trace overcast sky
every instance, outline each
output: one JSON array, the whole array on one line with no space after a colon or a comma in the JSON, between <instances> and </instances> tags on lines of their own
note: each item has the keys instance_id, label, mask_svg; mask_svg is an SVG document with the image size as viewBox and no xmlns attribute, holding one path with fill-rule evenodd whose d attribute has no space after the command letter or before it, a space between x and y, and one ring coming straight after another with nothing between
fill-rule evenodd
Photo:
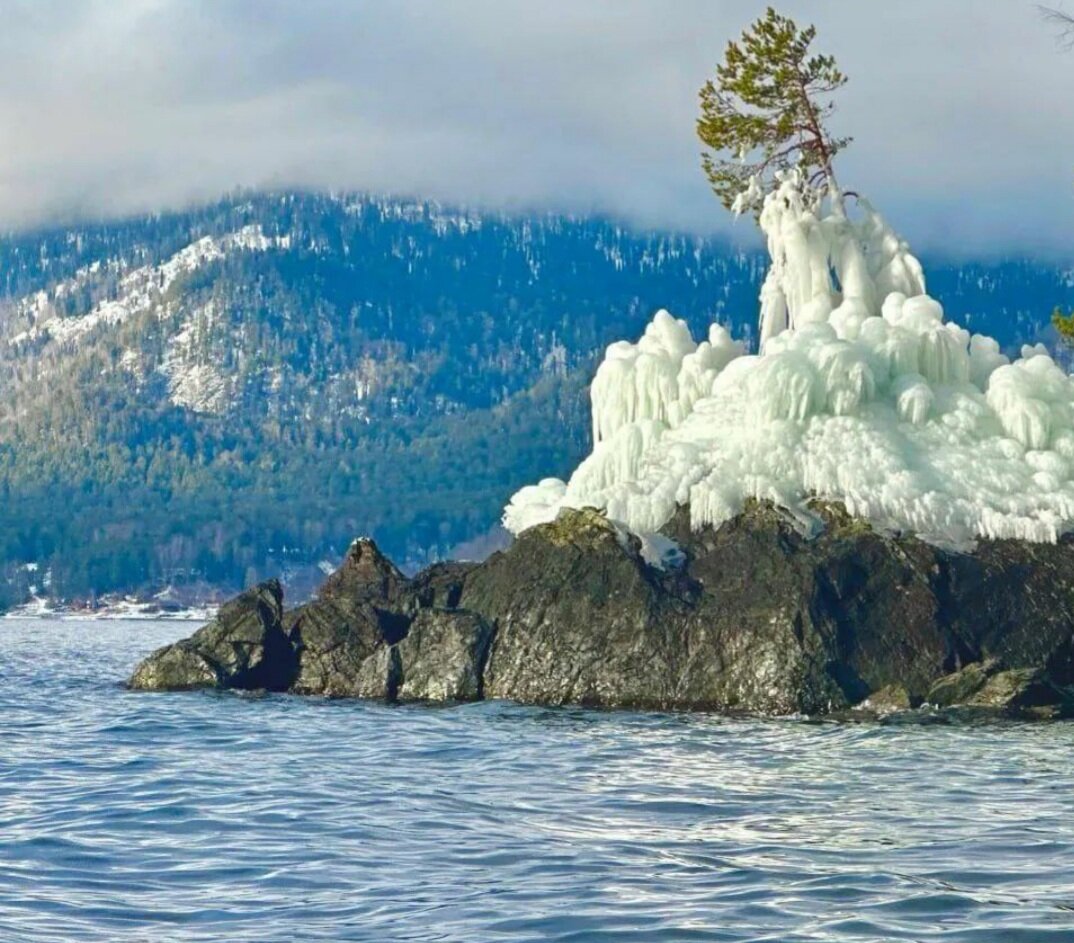
<instances>
[{"instance_id":1,"label":"overcast sky","mask_svg":"<svg viewBox=\"0 0 1074 943\"><path fill-rule=\"evenodd\" d=\"M602 211L645 226L725 231L729 223L701 175L694 129L697 87L712 73L727 41L763 11L764 3L739 0L0 0L0 229L71 217L157 209L210 198L236 186L306 185L409 193L492 207ZM818 27L818 48L834 54L851 81L841 94L836 130L856 136L841 162L842 181L868 194L916 246L958 250L1045 251L1074 256L1074 52L1063 52L1033 3L1022 0L782 0L780 10Z\"/></svg>"}]
</instances>

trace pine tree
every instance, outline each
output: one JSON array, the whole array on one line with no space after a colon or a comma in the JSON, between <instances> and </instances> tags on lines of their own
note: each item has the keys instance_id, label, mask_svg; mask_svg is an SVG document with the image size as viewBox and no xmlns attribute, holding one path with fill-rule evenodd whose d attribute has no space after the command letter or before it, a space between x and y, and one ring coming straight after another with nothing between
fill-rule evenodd
<instances>
[{"instance_id":1,"label":"pine tree","mask_svg":"<svg viewBox=\"0 0 1074 943\"><path fill-rule=\"evenodd\" d=\"M739 42L729 41L724 61L716 68L716 80L708 79L699 92L701 111L697 124L698 137L711 150L704 153L701 162L712 186L724 206L739 213L770 188L775 173L797 166L802 171L809 187L818 195L837 195L832 160L852 139L832 137L826 125L834 110L834 101L826 98L848 81L831 56L809 53L816 32L813 26L801 30L794 21L769 7L766 13L744 32ZM755 177L758 187L750 187Z\"/></svg>"},{"instance_id":2,"label":"pine tree","mask_svg":"<svg viewBox=\"0 0 1074 943\"><path fill-rule=\"evenodd\" d=\"M1058 333L1060 341L1069 346L1074 346L1074 310L1069 314L1064 314L1061 306L1056 306L1051 317L1051 323Z\"/></svg>"}]
</instances>

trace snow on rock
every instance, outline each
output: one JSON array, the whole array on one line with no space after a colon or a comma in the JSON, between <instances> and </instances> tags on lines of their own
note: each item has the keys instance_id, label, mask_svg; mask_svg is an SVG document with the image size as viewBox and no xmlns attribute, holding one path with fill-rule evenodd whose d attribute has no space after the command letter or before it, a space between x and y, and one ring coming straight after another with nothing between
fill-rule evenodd
<instances>
[{"instance_id":1,"label":"snow on rock","mask_svg":"<svg viewBox=\"0 0 1074 943\"><path fill-rule=\"evenodd\" d=\"M169 389L171 401L176 405L188 408L195 412L211 414L220 414L226 411L231 399L229 383L209 364L195 364L170 376Z\"/></svg>"},{"instance_id":2,"label":"snow on rock","mask_svg":"<svg viewBox=\"0 0 1074 943\"><path fill-rule=\"evenodd\" d=\"M169 339L165 355L159 369L168 378L169 398L176 405L207 414L223 414L233 399L232 386L213 360L214 352L205 339L212 336L213 324L218 315L215 302L211 301L187 315L179 331Z\"/></svg>"},{"instance_id":3,"label":"snow on rock","mask_svg":"<svg viewBox=\"0 0 1074 943\"><path fill-rule=\"evenodd\" d=\"M1038 344L1011 364L994 341L944 321L941 303L927 294L921 266L877 212L863 200L853 221L837 199L826 216L802 197L794 171L766 199L760 218L773 262L761 290L761 354L747 355L717 324L703 343L696 345L685 323L660 310L636 345L622 340L610 346L591 387L594 448L567 482L549 478L516 492L504 513L504 525L514 534L554 518L562 507L596 506L641 537L645 547L662 546L656 536L679 505L689 504L693 527L720 524L742 511L747 498L771 499L805 522L810 497L835 500L881 529L911 532L938 544L967 548L981 537L1052 541L1074 528L1074 382Z\"/></svg>"}]
</instances>

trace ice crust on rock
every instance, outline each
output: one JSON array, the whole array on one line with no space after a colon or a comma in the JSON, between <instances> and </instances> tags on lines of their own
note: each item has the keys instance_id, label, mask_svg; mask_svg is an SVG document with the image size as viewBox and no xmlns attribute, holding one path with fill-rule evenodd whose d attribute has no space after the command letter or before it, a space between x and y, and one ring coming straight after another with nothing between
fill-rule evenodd
<instances>
[{"instance_id":1,"label":"ice crust on rock","mask_svg":"<svg viewBox=\"0 0 1074 943\"><path fill-rule=\"evenodd\" d=\"M504 524L514 534L554 518L562 507L598 507L651 545L678 505L689 504L692 526L719 525L740 512L748 498L769 499L800 517L810 497L842 501L850 512L886 530L911 532L938 544L967 547L981 537L1053 541L1074 526L1074 383L1040 345L1025 348L1012 364L994 341L944 320L941 304L926 293L922 267L874 209L862 200L859 218L850 219L838 199L824 216L802 198L796 173L789 173L765 200L760 219L773 261L761 290L761 353L751 356L718 324L697 344L685 323L660 310L637 343L611 344L591 386L594 448L567 482L550 478L516 492L504 512Z\"/></svg>"}]
</instances>

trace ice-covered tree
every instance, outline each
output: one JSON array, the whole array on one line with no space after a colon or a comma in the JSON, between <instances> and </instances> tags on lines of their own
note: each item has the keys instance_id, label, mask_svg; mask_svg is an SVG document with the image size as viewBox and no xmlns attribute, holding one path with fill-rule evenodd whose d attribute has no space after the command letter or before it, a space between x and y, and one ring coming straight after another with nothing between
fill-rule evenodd
<instances>
[{"instance_id":1,"label":"ice-covered tree","mask_svg":"<svg viewBox=\"0 0 1074 943\"><path fill-rule=\"evenodd\" d=\"M702 156L703 167L716 194L727 209L739 211L756 206L771 187L776 173L796 166L802 173L804 185L815 198L836 191L832 160L851 140L833 136L826 125L835 108L830 96L848 81L831 56L810 52L817 31L812 25L804 29L771 8L735 41L728 42L724 61L717 66L715 80L709 79L699 91L701 111L696 132L708 149Z\"/></svg>"},{"instance_id":2,"label":"ice-covered tree","mask_svg":"<svg viewBox=\"0 0 1074 943\"><path fill-rule=\"evenodd\" d=\"M806 533L819 524L811 509L812 499L840 502L850 514L890 531L913 533L944 546L969 547L979 538L1051 541L1074 530L1074 381L1040 345L1025 346L1013 361L996 342L945 319L942 304L927 293L924 272L907 244L861 194L848 207L831 170L833 157L847 142L827 133L832 104L825 97L846 83L831 57L809 53L815 33L770 10L727 50L715 80L704 87L699 135L712 148L705 165L717 194L734 210L754 208L772 260L760 291L760 346L750 354L717 323L699 343L682 321L661 310L636 343L620 340L609 347L591 385L594 448L568 480L547 478L519 490L505 509L504 525L515 534L555 517L563 507L595 507L641 539L644 553L659 565L668 559L665 526L686 507L692 527L719 526L742 511L748 500L768 500L785 509ZM1072 326L1063 315L1056 329Z\"/></svg>"},{"instance_id":3,"label":"ice-covered tree","mask_svg":"<svg viewBox=\"0 0 1074 943\"><path fill-rule=\"evenodd\" d=\"M816 28L803 28L771 7L735 41L730 41L715 77L702 87L698 135L711 149L703 155L703 166L718 197L734 213L753 210L767 242L772 262L761 292L760 347L785 330L830 320L847 321L849 331L868 316L878 316L883 299L894 290L910 298L925 291L922 271L905 244L858 193L854 220L848 215L843 197L852 195L838 186L832 161L851 139L834 136L827 127L835 107L831 96L847 82L832 56L812 51Z\"/></svg>"}]
</instances>

